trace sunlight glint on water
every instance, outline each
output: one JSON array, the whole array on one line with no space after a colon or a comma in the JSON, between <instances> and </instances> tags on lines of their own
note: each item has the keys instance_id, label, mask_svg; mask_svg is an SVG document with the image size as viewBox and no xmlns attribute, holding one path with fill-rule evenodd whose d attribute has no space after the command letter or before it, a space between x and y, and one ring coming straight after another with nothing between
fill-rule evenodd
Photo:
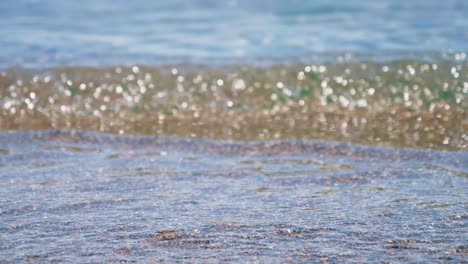
<instances>
[{"instance_id":1,"label":"sunlight glint on water","mask_svg":"<svg viewBox=\"0 0 468 264\"><path fill-rule=\"evenodd\" d=\"M468 75L467 54L468 2L463 0L302 1L250 0L216 1L211 0L131 1L92 0L74 1L46 0L2 0L0 10L0 263L102 262L277 263L376 263L462 263L468 253L466 236L468 156Z\"/></svg>"}]
</instances>

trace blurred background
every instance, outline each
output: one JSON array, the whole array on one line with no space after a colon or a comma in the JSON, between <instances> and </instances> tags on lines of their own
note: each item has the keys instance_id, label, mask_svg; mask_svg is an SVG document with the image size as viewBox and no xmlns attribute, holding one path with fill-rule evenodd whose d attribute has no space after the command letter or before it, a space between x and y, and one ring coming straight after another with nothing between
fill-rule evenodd
<instances>
[{"instance_id":1,"label":"blurred background","mask_svg":"<svg viewBox=\"0 0 468 264\"><path fill-rule=\"evenodd\" d=\"M217 63L299 60L306 60L312 57L322 58L344 52L376 57L383 59L401 54L416 53L440 52L465 50L468 42L468 0L422 0L406 1L402 0L298 1L262 0L258 1L238 0L221 1L205 0L162 0L158 1L146 0L129 1L99 0L66 1L58 0L2 0L0 4L0 66L20 65L25 66L129 64L138 63L152 64L189 62L206 64Z\"/></svg>"}]
</instances>

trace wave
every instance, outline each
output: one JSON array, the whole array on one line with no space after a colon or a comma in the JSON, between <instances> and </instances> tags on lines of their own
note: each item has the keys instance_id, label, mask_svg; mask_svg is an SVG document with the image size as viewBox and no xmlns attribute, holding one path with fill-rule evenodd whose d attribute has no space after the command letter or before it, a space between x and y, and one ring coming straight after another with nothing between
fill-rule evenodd
<instances>
[{"instance_id":1,"label":"wave","mask_svg":"<svg viewBox=\"0 0 468 264\"><path fill-rule=\"evenodd\" d=\"M237 141L194 139L163 136L140 136L118 135L78 130L42 130L38 131L9 131L0 133L0 141L5 153L9 153L8 148L26 144L31 146L45 144L49 146L66 146L70 144L77 147L68 147L63 149L72 152L96 152L98 146L106 146L112 148L127 150L138 150L145 149L162 150L166 149L183 153L200 153L204 155L257 157L266 156L285 156L306 155L310 157L332 157L337 158L341 157L361 162L388 163L431 163L435 161L439 164L445 164L453 167L465 169L468 159L467 152L463 151L448 152L442 151L368 146L348 143L318 140L297 140Z\"/></svg>"},{"instance_id":2,"label":"wave","mask_svg":"<svg viewBox=\"0 0 468 264\"><path fill-rule=\"evenodd\" d=\"M276 64L265 66L246 65L215 67L185 64L184 65L91 67L61 67L39 70L12 68L0 72L0 114L0 127L4 130L60 129L81 129L120 134L157 135L233 140L314 139L331 140L383 146L427 148L454 150L467 150L467 121L468 66L466 61L442 60L435 62L408 59L381 63L368 61L313 64Z\"/></svg>"}]
</instances>

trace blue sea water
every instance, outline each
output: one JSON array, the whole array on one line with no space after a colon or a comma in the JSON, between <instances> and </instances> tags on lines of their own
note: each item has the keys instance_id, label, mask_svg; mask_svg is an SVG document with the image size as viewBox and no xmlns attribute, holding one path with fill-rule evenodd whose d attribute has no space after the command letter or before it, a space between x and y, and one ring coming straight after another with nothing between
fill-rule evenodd
<instances>
[{"instance_id":1,"label":"blue sea water","mask_svg":"<svg viewBox=\"0 0 468 264\"><path fill-rule=\"evenodd\" d=\"M15 65L40 67L46 65L90 65L142 63L146 64L181 63L223 64L229 62L288 61L292 59L305 59L346 52L375 56L381 58L418 53L458 51L465 52L468 41L468 2L463 0L416 0L412 1L394 0L370 1L365 0L335 1L290 1L268 0L255 1L241 0L217 1L208 0L170 1L139 0L135 1L88 0L78 1L44 0L2 0L0 4L0 65L4 67Z\"/></svg>"}]
</instances>

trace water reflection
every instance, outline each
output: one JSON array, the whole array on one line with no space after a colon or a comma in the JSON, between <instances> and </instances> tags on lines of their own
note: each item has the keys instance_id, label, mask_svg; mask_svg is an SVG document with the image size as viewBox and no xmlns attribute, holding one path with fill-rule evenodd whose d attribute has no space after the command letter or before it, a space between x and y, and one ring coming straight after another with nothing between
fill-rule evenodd
<instances>
[{"instance_id":1,"label":"water reflection","mask_svg":"<svg viewBox=\"0 0 468 264\"><path fill-rule=\"evenodd\" d=\"M0 107L2 129L74 128L116 133L170 135L219 139L238 139L242 140L304 138L327 139L369 144L450 149L467 149L467 110L468 76L466 62L441 61L437 64L420 61L396 61L391 63L362 63L358 62L320 65L272 65L267 67L243 66L222 68L218 70L193 66L177 67L147 67L143 66L104 68L73 67L51 69L44 73L26 70L10 69L3 72L0 78Z\"/></svg>"}]
</instances>

